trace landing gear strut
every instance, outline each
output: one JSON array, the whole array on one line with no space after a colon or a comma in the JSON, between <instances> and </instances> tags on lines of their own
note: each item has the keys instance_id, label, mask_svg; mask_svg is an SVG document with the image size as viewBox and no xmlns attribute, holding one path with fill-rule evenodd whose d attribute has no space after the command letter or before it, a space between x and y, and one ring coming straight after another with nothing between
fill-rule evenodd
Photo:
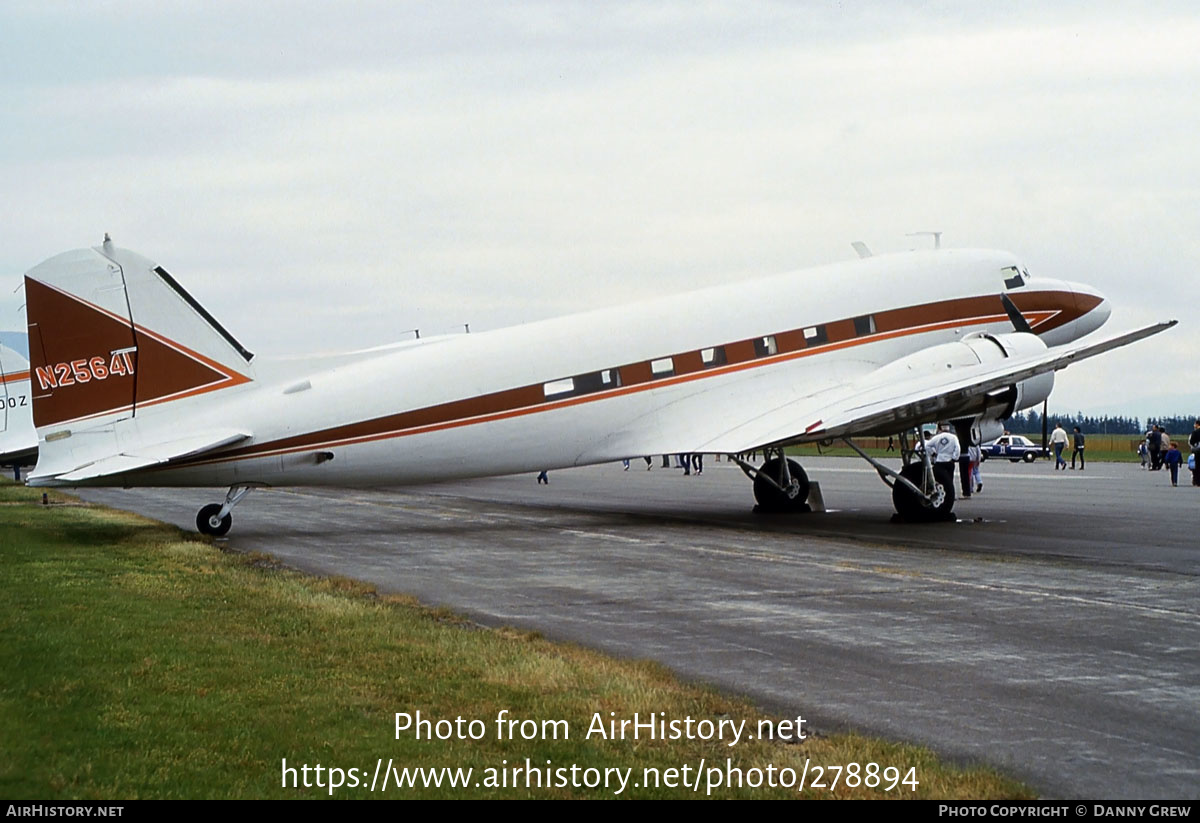
<instances>
[{"instance_id":1,"label":"landing gear strut","mask_svg":"<svg viewBox=\"0 0 1200 823\"><path fill-rule=\"evenodd\" d=\"M798 462L784 457L782 448L764 451L766 459L761 467L755 468L736 456L731 456L753 481L754 494L757 504L755 511L761 512L780 513L806 512L812 510L807 503L810 487L806 473Z\"/></svg>"},{"instance_id":2,"label":"landing gear strut","mask_svg":"<svg viewBox=\"0 0 1200 823\"><path fill-rule=\"evenodd\" d=\"M209 504L201 508L198 512L196 522L199 532L206 535L218 537L225 535L229 531L232 521L231 511L249 492L254 487L247 485L236 485L229 488L224 504Z\"/></svg>"}]
</instances>

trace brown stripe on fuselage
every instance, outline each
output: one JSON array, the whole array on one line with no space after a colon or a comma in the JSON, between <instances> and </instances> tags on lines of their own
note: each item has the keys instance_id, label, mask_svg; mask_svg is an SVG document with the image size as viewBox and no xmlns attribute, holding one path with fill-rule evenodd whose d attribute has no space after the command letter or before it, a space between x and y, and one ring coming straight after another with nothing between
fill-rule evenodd
<instances>
[{"instance_id":1,"label":"brown stripe on fuselage","mask_svg":"<svg viewBox=\"0 0 1200 823\"><path fill-rule=\"evenodd\" d=\"M337 446L437 430L571 406L779 362L862 344L961 325L977 325L1008 320L998 293L874 313L876 332L857 336L852 317L823 324L828 340L820 345L807 346L802 328L775 333L777 354L756 357L754 338L724 344L726 365L703 368L701 350L674 355L675 375L654 378L649 360L618 367L621 386L563 400L546 400L542 383L459 400L239 448L179 461L153 470L230 461L274 454ZM1081 316L1070 293L1032 292L1023 296L1023 312L1050 317L1044 326L1036 324L1039 331L1055 327ZM1029 300L1038 294L1048 297L1045 303Z\"/></svg>"},{"instance_id":2,"label":"brown stripe on fuselage","mask_svg":"<svg viewBox=\"0 0 1200 823\"><path fill-rule=\"evenodd\" d=\"M705 368L702 357L701 352L697 350L695 351L681 353L673 356L674 371L676 375L680 375L693 373L701 371Z\"/></svg>"},{"instance_id":3,"label":"brown stripe on fuselage","mask_svg":"<svg viewBox=\"0 0 1200 823\"><path fill-rule=\"evenodd\" d=\"M846 340L856 337L855 329L853 319L844 319L825 324L827 338L827 342L832 343L840 342Z\"/></svg>"},{"instance_id":4,"label":"brown stripe on fuselage","mask_svg":"<svg viewBox=\"0 0 1200 823\"><path fill-rule=\"evenodd\" d=\"M756 356L754 344L754 340L750 339L729 343L724 346L727 364L732 365L746 362L754 360Z\"/></svg>"},{"instance_id":5,"label":"brown stripe on fuselage","mask_svg":"<svg viewBox=\"0 0 1200 823\"><path fill-rule=\"evenodd\" d=\"M1043 323L1034 324L1034 331L1039 334L1053 330L1083 316L1097 307L1103 301L1099 296L1074 292L1035 292L1023 293L1015 291L1008 293L1010 298L1022 313L1045 312L1058 312Z\"/></svg>"},{"instance_id":6,"label":"brown stripe on fuselage","mask_svg":"<svg viewBox=\"0 0 1200 823\"><path fill-rule=\"evenodd\" d=\"M649 360L648 361L626 365L619 367L618 371L620 379L622 385L635 385L652 381L654 378Z\"/></svg>"},{"instance_id":7,"label":"brown stripe on fuselage","mask_svg":"<svg viewBox=\"0 0 1200 823\"><path fill-rule=\"evenodd\" d=\"M779 352L788 352L800 350L806 348L807 343L802 330L790 330L792 331L782 332L775 335L778 349Z\"/></svg>"},{"instance_id":8,"label":"brown stripe on fuselage","mask_svg":"<svg viewBox=\"0 0 1200 823\"><path fill-rule=\"evenodd\" d=\"M882 311L874 314L877 333L881 333L913 328L930 324L949 322L957 319L978 317L1005 313L998 295L989 295L955 300Z\"/></svg>"}]
</instances>

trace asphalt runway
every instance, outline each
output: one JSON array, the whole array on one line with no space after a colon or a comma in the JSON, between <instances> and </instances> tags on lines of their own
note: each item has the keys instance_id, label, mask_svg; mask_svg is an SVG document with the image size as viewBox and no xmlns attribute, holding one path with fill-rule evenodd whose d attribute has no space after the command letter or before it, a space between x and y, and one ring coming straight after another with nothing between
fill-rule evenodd
<instances>
[{"instance_id":1,"label":"asphalt runway","mask_svg":"<svg viewBox=\"0 0 1200 823\"><path fill-rule=\"evenodd\" d=\"M627 657L657 659L683 676L747 695L773 711L803 715L817 731L851 728L924 744L951 758L988 763L1027 781L1049 798L1200 798L1200 544L1200 490L1128 464L1090 464L1086 471L1054 472L1049 464L984 463L984 492L957 504L958 523L918 525L891 523L890 490L858 459L820 458L804 461L830 511L774 518L751 513L751 486L738 468L708 460L703 476L686 477L656 460L651 472L639 460L625 473L619 464L550 473L550 486L537 486L532 475L417 488L361 491L307 489L254 491L235 510L230 547L267 552L302 570L357 578L465 613L487 624L520 626ZM96 490L81 496L192 528L199 506L223 499L224 490Z\"/></svg>"}]
</instances>

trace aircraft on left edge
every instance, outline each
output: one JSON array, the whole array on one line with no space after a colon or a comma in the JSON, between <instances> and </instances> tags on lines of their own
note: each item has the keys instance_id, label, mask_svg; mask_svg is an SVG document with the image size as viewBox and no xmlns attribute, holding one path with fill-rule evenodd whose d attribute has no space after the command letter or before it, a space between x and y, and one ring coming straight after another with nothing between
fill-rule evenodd
<instances>
[{"instance_id":1,"label":"aircraft on left edge","mask_svg":"<svg viewBox=\"0 0 1200 823\"><path fill-rule=\"evenodd\" d=\"M37 434L33 425L29 362L23 355L8 346L0 344L0 422L0 466L13 469L18 480L21 467L33 466L36 462L38 450Z\"/></svg>"}]
</instances>

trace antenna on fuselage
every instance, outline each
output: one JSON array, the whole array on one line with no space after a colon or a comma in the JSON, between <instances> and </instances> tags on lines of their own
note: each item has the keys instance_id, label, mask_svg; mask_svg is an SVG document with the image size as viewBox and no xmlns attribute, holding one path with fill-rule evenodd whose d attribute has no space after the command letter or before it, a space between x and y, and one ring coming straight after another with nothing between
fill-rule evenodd
<instances>
[{"instance_id":1,"label":"antenna on fuselage","mask_svg":"<svg viewBox=\"0 0 1200 823\"><path fill-rule=\"evenodd\" d=\"M934 239L934 246L935 250L941 248L941 237L944 232L938 231L922 231L920 232L915 232L907 234L908 237L925 236L932 236Z\"/></svg>"},{"instance_id":2,"label":"antenna on fuselage","mask_svg":"<svg viewBox=\"0 0 1200 823\"><path fill-rule=\"evenodd\" d=\"M851 244L860 259L864 259L872 256L872 252L865 242L861 241L853 241Z\"/></svg>"}]
</instances>

